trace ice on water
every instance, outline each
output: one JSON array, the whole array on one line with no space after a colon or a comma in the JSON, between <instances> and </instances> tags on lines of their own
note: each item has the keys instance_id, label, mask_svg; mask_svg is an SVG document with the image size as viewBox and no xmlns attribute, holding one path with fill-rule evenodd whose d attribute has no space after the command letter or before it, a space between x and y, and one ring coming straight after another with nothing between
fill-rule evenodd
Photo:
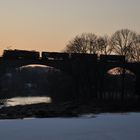
<instances>
[{"instance_id":1,"label":"ice on water","mask_svg":"<svg viewBox=\"0 0 140 140\"><path fill-rule=\"evenodd\" d=\"M0 123L0 139L3 140L139 140L140 138L140 113L128 113L126 114L106 114L94 115L97 117L91 117L91 118L84 116L86 117L72 118L53 118L39 119L9 120L1 120Z\"/></svg>"}]
</instances>

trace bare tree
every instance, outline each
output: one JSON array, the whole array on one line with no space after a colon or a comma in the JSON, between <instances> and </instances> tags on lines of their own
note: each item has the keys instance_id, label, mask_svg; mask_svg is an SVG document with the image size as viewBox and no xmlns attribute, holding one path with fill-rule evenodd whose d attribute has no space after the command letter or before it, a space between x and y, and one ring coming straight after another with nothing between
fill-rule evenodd
<instances>
[{"instance_id":1,"label":"bare tree","mask_svg":"<svg viewBox=\"0 0 140 140\"><path fill-rule=\"evenodd\" d=\"M139 35L132 31L128 29L122 29L117 31L109 38L106 34L106 36L97 37L95 34L91 33L84 33L80 35L78 35L70 41L69 42L64 51L66 52L73 53L82 53L99 54L97 55L103 54L107 55L111 54L124 55L128 61L140 61L140 35Z\"/></svg>"},{"instance_id":2,"label":"bare tree","mask_svg":"<svg viewBox=\"0 0 140 140\"><path fill-rule=\"evenodd\" d=\"M125 55L128 61L133 61L134 57L133 59L134 54L133 56L134 50L133 52L134 47L133 45L136 39L136 35L137 37L136 33L128 29L121 29L123 30L119 30L114 33L111 38L111 44L110 44L114 53L120 55Z\"/></svg>"},{"instance_id":3,"label":"bare tree","mask_svg":"<svg viewBox=\"0 0 140 140\"><path fill-rule=\"evenodd\" d=\"M86 53L87 51L87 49L84 44L85 42L81 37L77 36L73 39L73 40L69 42L69 43L66 47L65 51L67 52L74 53Z\"/></svg>"},{"instance_id":4,"label":"bare tree","mask_svg":"<svg viewBox=\"0 0 140 140\"><path fill-rule=\"evenodd\" d=\"M135 40L134 40L132 52L133 52L132 55L133 53L132 57L134 61L140 62L140 35L137 35Z\"/></svg>"},{"instance_id":5,"label":"bare tree","mask_svg":"<svg viewBox=\"0 0 140 140\"><path fill-rule=\"evenodd\" d=\"M87 34L84 35L83 33L83 35L87 41L87 45L88 53L93 54L95 54L97 51L97 36L95 34L91 33Z\"/></svg>"},{"instance_id":6,"label":"bare tree","mask_svg":"<svg viewBox=\"0 0 140 140\"><path fill-rule=\"evenodd\" d=\"M109 44L110 39L109 38L107 35L106 36L100 37L97 39L97 48L98 54L103 54L107 55L111 54L112 50L112 49Z\"/></svg>"},{"instance_id":7,"label":"bare tree","mask_svg":"<svg viewBox=\"0 0 140 140\"><path fill-rule=\"evenodd\" d=\"M82 35L78 36L77 36L72 40L70 41L66 47L65 51L67 52L74 53L92 53L92 54L96 53L97 49L97 36L95 34L91 33L83 33Z\"/></svg>"}]
</instances>

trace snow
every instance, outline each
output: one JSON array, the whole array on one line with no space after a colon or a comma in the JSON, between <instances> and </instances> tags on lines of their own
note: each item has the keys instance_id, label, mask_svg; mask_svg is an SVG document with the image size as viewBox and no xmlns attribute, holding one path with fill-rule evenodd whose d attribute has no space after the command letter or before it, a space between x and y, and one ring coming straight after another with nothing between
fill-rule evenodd
<instances>
[{"instance_id":1,"label":"snow","mask_svg":"<svg viewBox=\"0 0 140 140\"><path fill-rule=\"evenodd\" d=\"M0 140L136 140L140 139L140 113L130 113L126 114L104 114L96 115L96 117L92 118L87 117L73 118L56 118L36 119L13 120L1 120L0 123Z\"/></svg>"}]
</instances>

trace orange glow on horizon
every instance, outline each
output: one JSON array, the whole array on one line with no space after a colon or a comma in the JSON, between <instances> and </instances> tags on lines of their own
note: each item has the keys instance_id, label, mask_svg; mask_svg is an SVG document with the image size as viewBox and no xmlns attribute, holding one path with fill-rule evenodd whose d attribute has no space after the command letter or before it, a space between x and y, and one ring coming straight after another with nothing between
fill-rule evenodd
<instances>
[{"instance_id":1,"label":"orange glow on horizon","mask_svg":"<svg viewBox=\"0 0 140 140\"><path fill-rule=\"evenodd\" d=\"M139 33L140 31L139 25L140 23L139 14L140 10L139 9L140 1L136 0L127 0L127 5L125 0L119 0L115 1L111 0L106 1L96 0L68 0L70 1L64 0L2 0L0 3L0 15L1 19L0 26L0 54L2 54L2 51L9 48L14 49L21 49L43 51L62 51L65 47L69 40L70 40L77 35L86 32L90 32L94 33L98 35L103 35L107 34L110 35L119 29L126 28L131 29Z\"/></svg>"}]
</instances>

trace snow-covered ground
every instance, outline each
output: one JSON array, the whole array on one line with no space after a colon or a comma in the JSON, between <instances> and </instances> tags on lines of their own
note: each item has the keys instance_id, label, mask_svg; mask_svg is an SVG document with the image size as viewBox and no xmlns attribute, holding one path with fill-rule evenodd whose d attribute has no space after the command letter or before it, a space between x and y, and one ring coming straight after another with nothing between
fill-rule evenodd
<instances>
[{"instance_id":1,"label":"snow-covered ground","mask_svg":"<svg viewBox=\"0 0 140 140\"><path fill-rule=\"evenodd\" d=\"M126 114L104 114L96 115L96 117L90 118L86 117L74 118L56 118L36 119L13 120L1 120L0 123L0 140L139 140L140 138L140 113L130 113Z\"/></svg>"}]
</instances>

